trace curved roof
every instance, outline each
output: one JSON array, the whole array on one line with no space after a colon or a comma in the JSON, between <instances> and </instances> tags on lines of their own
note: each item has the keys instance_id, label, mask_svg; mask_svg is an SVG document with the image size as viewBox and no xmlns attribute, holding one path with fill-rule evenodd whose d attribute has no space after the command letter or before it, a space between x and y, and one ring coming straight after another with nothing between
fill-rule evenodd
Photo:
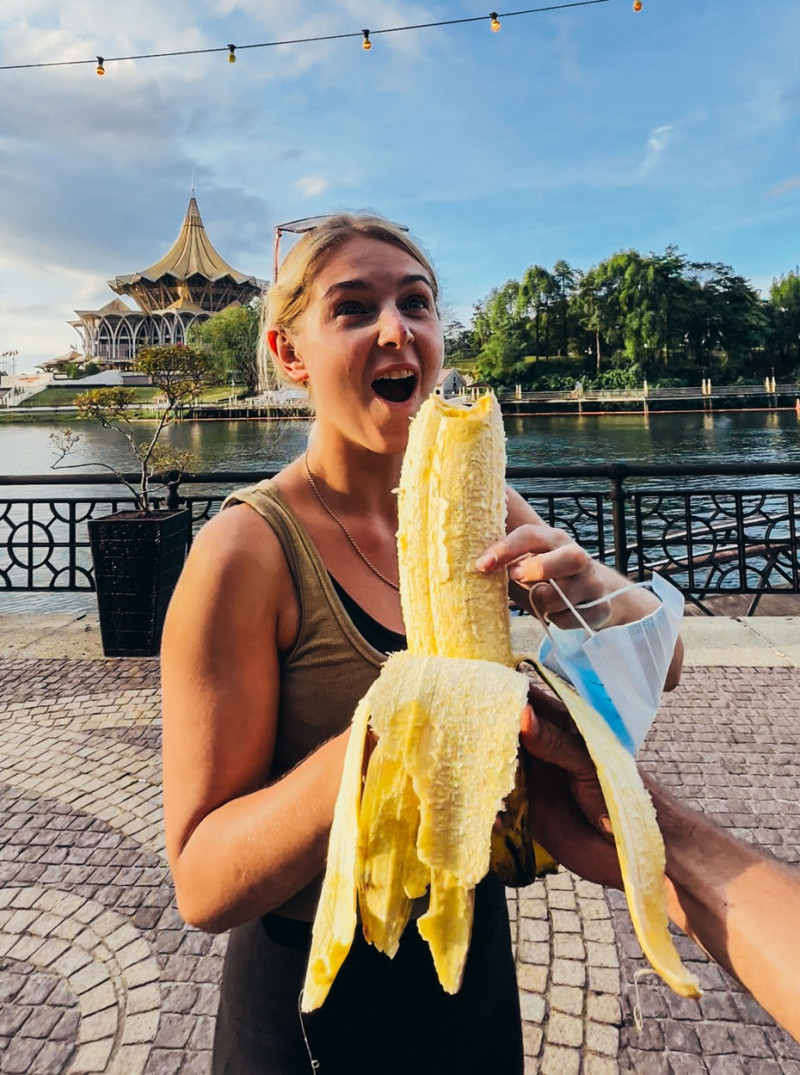
<instances>
[{"instance_id":1,"label":"curved roof","mask_svg":"<svg viewBox=\"0 0 800 1075\"><path fill-rule=\"evenodd\" d=\"M260 282L253 277L238 272L229 265L214 248L206 233L195 198L192 194L181 230L171 249L156 263L138 273L117 277L111 286L115 290L143 279L154 283L167 276L180 280L186 280L193 276L200 276L212 281L227 277L237 284L250 284L257 288Z\"/></svg>"}]
</instances>

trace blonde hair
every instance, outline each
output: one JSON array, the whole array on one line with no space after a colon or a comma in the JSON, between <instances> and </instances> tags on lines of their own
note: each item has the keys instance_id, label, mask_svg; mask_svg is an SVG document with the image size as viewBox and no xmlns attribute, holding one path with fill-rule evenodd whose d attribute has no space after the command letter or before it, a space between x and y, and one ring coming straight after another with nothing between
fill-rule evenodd
<instances>
[{"instance_id":1,"label":"blonde hair","mask_svg":"<svg viewBox=\"0 0 800 1075\"><path fill-rule=\"evenodd\" d=\"M259 347L266 347L266 333L271 329L289 330L308 307L312 285L328 256L338 247L351 238L364 237L391 244L403 250L418 262L429 276L434 298L438 308L439 287L436 273L430 261L418 246L403 229L385 218L372 214L338 213L324 219L318 226L303 234L288 253L281 264L277 278L269 287L262 305L262 318ZM280 380L288 380L273 360L272 365Z\"/></svg>"},{"instance_id":2,"label":"blonde hair","mask_svg":"<svg viewBox=\"0 0 800 1075\"><path fill-rule=\"evenodd\" d=\"M388 243L399 247L420 263L430 276L434 299L438 301L438 282L432 265L416 243L397 225L377 215L340 213L329 217L312 230L303 234L283 260L277 279L269 288L266 302L268 325L288 329L307 308L312 284L327 257L334 249L353 237L365 237Z\"/></svg>"}]
</instances>

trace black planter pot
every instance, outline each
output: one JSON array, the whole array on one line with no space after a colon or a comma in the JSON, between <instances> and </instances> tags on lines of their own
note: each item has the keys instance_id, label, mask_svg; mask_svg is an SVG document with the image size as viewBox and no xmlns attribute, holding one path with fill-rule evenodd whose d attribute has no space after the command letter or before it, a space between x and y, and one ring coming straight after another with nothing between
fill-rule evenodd
<instances>
[{"instance_id":1,"label":"black planter pot","mask_svg":"<svg viewBox=\"0 0 800 1075\"><path fill-rule=\"evenodd\" d=\"M166 610L184 563L187 543L187 510L175 511L124 511L88 521L88 526L95 577L102 644L105 656L156 656L159 652Z\"/></svg>"}]
</instances>

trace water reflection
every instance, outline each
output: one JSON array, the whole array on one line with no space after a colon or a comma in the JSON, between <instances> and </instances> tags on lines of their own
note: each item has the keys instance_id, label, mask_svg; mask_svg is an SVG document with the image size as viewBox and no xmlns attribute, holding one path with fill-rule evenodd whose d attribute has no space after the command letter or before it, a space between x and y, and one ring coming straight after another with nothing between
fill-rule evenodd
<instances>
[{"instance_id":1,"label":"water reflection","mask_svg":"<svg viewBox=\"0 0 800 1075\"><path fill-rule=\"evenodd\" d=\"M757 412L642 414L510 417L506 420L508 463L514 466L598 464L611 462L692 464L724 462L759 463L800 462L800 441L797 417L793 411ZM278 469L305 450L309 420L265 421L213 421L174 424L164 434L169 442L194 454L199 470L268 470ZM62 426L40 423L26 425L0 424L0 474L47 474L54 457L49 435ZM77 464L103 464L125 470L135 470L123 439L113 432L89 423L73 422L73 427L82 437L70 461ZM756 479L726 479L725 487L751 485ZM785 481L769 478L763 484L775 488L785 487ZM694 485L719 485L723 479L701 479ZM140 424L143 437L152 429L151 423Z\"/></svg>"}]
</instances>

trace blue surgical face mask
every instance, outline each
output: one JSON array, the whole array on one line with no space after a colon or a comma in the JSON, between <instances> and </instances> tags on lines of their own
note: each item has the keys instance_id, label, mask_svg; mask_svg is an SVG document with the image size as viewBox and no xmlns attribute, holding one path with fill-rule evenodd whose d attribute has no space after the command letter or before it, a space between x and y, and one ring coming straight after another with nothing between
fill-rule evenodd
<instances>
[{"instance_id":1,"label":"blue surgical face mask","mask_svg":"<svg viewBox=\"0 0 800 1075\"><path fill-rule=\"evenodd\" d=\"M595 631L582 618L578 609L561 594L570 609L584 627L568 630L545 623L546 635L539 648L539 659L547 666L569 681L581 697L601 714L623 744L633 754L640 747L659 707L666 677L678 639L685 600L677 589L655 573L650 582L632 584L602 599L607 600L637 586L649 587L661 602L659 608L639 621Z\"/></svg>"}]
</instances>

